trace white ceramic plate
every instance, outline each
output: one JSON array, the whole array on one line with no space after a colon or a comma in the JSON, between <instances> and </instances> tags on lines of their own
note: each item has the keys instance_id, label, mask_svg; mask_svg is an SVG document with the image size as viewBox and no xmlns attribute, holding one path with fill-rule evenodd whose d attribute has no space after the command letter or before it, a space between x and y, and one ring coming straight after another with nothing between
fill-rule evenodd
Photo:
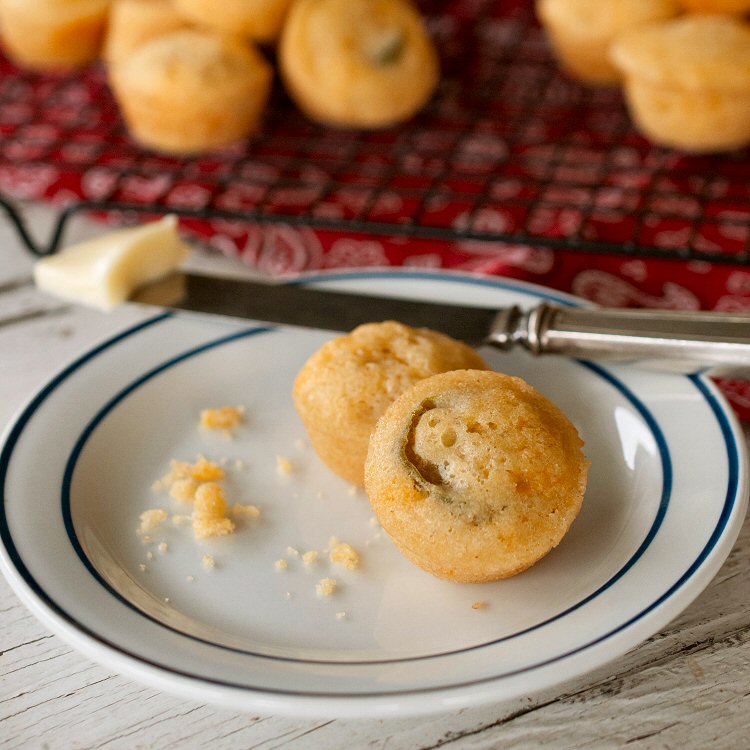
<instances>
[{"instance_id":1,"label":"white ceramic plate","mask_svg":"<svg viewBox=\"0 0 750 750\"><path fill-rule=\"evenodd\" d=\"M349 717L429 712L507 699L538 691L604 664L663 627L707 585L731 549L745 513L746 470L740 430L720 394L704 379L511 353L485 352L494 367L526 378L565 410L583 435L592 465L583 511L560 546L528 572L496 584L460 585L438 580L410 565L374 525L366 498L326 471L306 443L289 394L300 365L331 335L311 331L262 329L246 324L181 315L157 317L106 342L67 367L26 406L5 434L0 461L2 566L11 586L44 623L88 656L148 684L198 700L259 712ZM242 522L233 536L201 543L194 540L189 526L163 525L147 544L135 533L141 511L155 507L181 512L151 486L166 471L171 458L194 460L199 454L226 461L229 501L260 506L261 519ZM379 294L487 305L528 304L562 295L515 282L401 272L317 277L322 285ZM200 409L228 404L244 404L248 418L232 440L202 432L197 426ZM331 565L322 553L332 536L352 544L362 554L362 569L350 572ZM317 598L315 582L330 575L340 584L333 597ZM322 551L318 562L308 567L286 548ZM288 477L277 472L276 456L290 458L296 470ZM217 566L208 571L201 561L212 554ZM286 572L274 567L280 558L290 559Z\"/></svg>"}]
</instances>

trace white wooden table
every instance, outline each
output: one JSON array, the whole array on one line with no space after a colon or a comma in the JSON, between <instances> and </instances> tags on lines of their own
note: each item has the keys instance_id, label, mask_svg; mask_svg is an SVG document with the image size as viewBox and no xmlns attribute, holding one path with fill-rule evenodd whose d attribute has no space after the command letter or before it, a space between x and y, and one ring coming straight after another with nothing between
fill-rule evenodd
<instances>
[{"instance_id":1,"label":"white wooden table","mask_svg":"<svg viewBox=\"0 0 750 750\"><path fill-rule=\"evenodd\" d=\"M732 554L708 589L663 631L605 668L547 693L531 695L510 704L489 706L433 717L395 720L315 721L235 713L161 694L91 663L45 629L21 604L4 580L0 580L0 748L49 749L102 748L290 748L391 748L588 748L750 748L750 521L746 523ZM57 302L37 293L30 282L31 259L5 220L0 218L0 428L4 427L19 407L67 361L138 318L141 313L128 308L106 315ZM46 237L50 213L38 207L26 207L34 229ZM70 240L89 234L93 229L80 223L71 228ZM212 256L210 263L225 262Z\"/></svg>"}]
</instances>

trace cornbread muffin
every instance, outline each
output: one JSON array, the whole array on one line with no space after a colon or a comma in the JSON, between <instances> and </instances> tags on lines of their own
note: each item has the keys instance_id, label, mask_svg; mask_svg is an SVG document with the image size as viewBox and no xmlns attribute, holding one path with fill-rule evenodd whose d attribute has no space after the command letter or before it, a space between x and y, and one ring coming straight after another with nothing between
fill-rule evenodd
<instances>
[{"instance_id":1,"label":"cornbread muffin","mask_svg":"<svg viewBox=\"0 0 750 750\"><path fill-rule=\"evenodd\" d=\"M408 0L297 0L291 9L281 37L279 53L280 70L289 93L299 107L313 120L339 127L372 128L387 127L410 118L426 104L438 83L439 73L438 56L420 15Z\"/></svg>"},{"instance_id":2,"label":"cornbread muffin","mask_svg":"<svg viewBox=\"0 0 750 750\"><path fill-rule=\"evenodd\" d=\"M665 20L678 14L680 7L677 0L618 0L610 2L603 0L537 0L537 15L546 29L555 52L561 64L573 77L588 83L600 85L614 84L620 81L620 74L609 58L609 48L612 41L620 32L647 22Z\"/></svg>"},{"instance_id":3,"label":"cornbread muffin","mask_svg":"<svg viewBox=\"0 0 750 750\"><path fill-rule=\"evenodd\" d=\"M750 0L680 0L681 5L688 11L694 13L701 13L724 14L742 15L750 12Z\"/></svg>"},{"instance_id":4,"label":"cornbread muffin","mask_svg":"<svg viewBox=\"0 0 750 750\"><path fill-rule=\"evenodd\" d=\"M145 43L110 69L111 86L133 137L142 144L158 151L179 154L189 154L225 146L248 136L257 129L270 92L272 77L272 67L258 51L239 39L194 29L186 29L168 34Z\"/></svg>"},{"instance_id":5,"label":"cornbread muffin","mask_svg":"<svg viewBox=\"0 0 750 750\"><path fill-rule=\"evenodd\" d=\"M626 99L635 123L644 134L657 144L698 152L720 151L746 146L750 141L750 25L734 17L713 15L693 15L632 30L622 35L612 46L611 58L624 75Z\"/></svg>"},{"instance_id":6,"label":"cornbread muffin","mask_svg":"<svg viewBox=\"0 0 750 750\"><path fill-rule=\"evenodd\" d=\"M163 35L189 26L188 22L176 11L170 0L114 0L109 15L103 51L103 57L110 65L125 58L137 47L150 40Z\"/></svg>"},{"instance_id":7,"label":"cornbread muffin","mask_svg":"<svg viewBox=\"0 0 750 750\"><path fill-rule=\"evenodd\" d=\"M293 391L294 403L315 450L324 463L335 473L355 485L362 486L364 482L364 466L370 434L377 420L395 398L417 381L434 374L454 369L465 368L486 369L486 363L473 349L442 334L426 329L415 329L393 321L361 325L347 335L328 342L309 358L295 380Z\"/></svg>"},{"instance_id":8,"label":"cornbread muffin","mask_svg":"<svg viewBox=\"0 0 750 750\"><path fill-rule=\"evenodd\" d=\"M47 70L79 68L88 64L99 56L111 0L1 0L0 5L0 32L6 52L18 64L32 69Z\"/></svg>"},{"instance_id":9,"label":"cornbread muffin","mask_svg":"<svg viewBox=\"0 0 750 750\"><path fill-rule=\"evenodd\" d=\"M579 512L585 491L588 466L577 431L560 409L521 379L490 371L461 370L436 375L418 382L391 404L378 422L370 441L365 471L365 488L378 520L402 553L419 567L441 578L462 582L487 582L515 575L538 561L560 542Z\"/></svg>"},{"instance_id":10,"label":"cornbread muffin","mask_svg":"<svg viewBox=\"0 0 750 750\"><path fill-rule=\"evenodd\" d=\"M279 37L291 0L173 0L176 10L185 18L197 24L227 33L238 34L252 39L260 43L272 43Z\"/></svg>"}]
</instances>

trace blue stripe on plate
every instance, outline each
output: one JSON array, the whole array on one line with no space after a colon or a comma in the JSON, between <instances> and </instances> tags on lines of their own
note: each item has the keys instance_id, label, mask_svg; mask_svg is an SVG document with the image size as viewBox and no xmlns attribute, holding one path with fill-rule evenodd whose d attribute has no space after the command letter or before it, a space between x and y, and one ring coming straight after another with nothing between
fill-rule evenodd
<instances>
[{"instance_id":1,"label":"blue stripe on plate","mask_svg":"<svg viewBox=\"0 0 750 750\"><path fill-rule=\"evenodd\" d=\"M619 380L598 365L583 362L579 364L607 382L623 395L644 420L654 439L662 464L662 490L658 507L654 520L642 543L626 563L608 580L593 592L559 613L531 626L497 639L459 649L437 652L417 657L403 657L383 659L331 660L280 656L229 646L199 637L188 631L171 626L138 607L109 584L102 576L86 554L76 533L72 519L70 489L77 462L87 442L97 427L111 411L139 388L153 378L193 357L219 347L270 330L263 328L237 332L187 351L155 367L124 388L105 404L84 429L75 443L64 472L61 497L61 509L70 543L89 572L109 593L130 609L159 626L188 638L220 649L275 661L299 663L364 665L362 664L388 664L421 661L464 653L511 640L550 624L570 614L602 594L624 576L637 562L648 548L658 532L668 507L672 488L672 464L665 438L655 419L646 406Z\"/></svg>"}]
</instances>

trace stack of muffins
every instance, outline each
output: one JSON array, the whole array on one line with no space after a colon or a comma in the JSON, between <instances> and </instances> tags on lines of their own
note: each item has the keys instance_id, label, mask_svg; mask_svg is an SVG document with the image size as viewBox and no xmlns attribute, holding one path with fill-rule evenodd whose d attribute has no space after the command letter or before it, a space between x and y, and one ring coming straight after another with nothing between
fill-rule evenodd
<instances>
[{"instance_id":1,"label":"stack of muffins","mask_svg":"<svg viewBox=\"0 0 750 750\"><path fill-rule=\"evenodd\" d=\"M227 146L250 135L260 127L273 82L274 68L266 55L275 56L287 91L302 111L317 122L338 127L369 128L388 127L413 117L431 97L439 78L438 56L419 13L409 0L2 0L0 7L0 34L6 53L20 66L36 70L66 70L80 68L102 57L105 62L112 89L133 138L153 150L177 154L192 154Z\"/></svg>"},{"instance_id":2,"label":"stack of muffins","mask_svg":"<svg viewBox=\"0 0 750 750\"><path fill-rule=\"evenodd\" d=\"M750 146L750 26L745 17L750 11L750 0L543 0L537 0L537 12L562 66L576 79L592 85L622 85L633 121L642 133L656 144L696 152L716 152Z\"/></svg>"}]
</instances>

